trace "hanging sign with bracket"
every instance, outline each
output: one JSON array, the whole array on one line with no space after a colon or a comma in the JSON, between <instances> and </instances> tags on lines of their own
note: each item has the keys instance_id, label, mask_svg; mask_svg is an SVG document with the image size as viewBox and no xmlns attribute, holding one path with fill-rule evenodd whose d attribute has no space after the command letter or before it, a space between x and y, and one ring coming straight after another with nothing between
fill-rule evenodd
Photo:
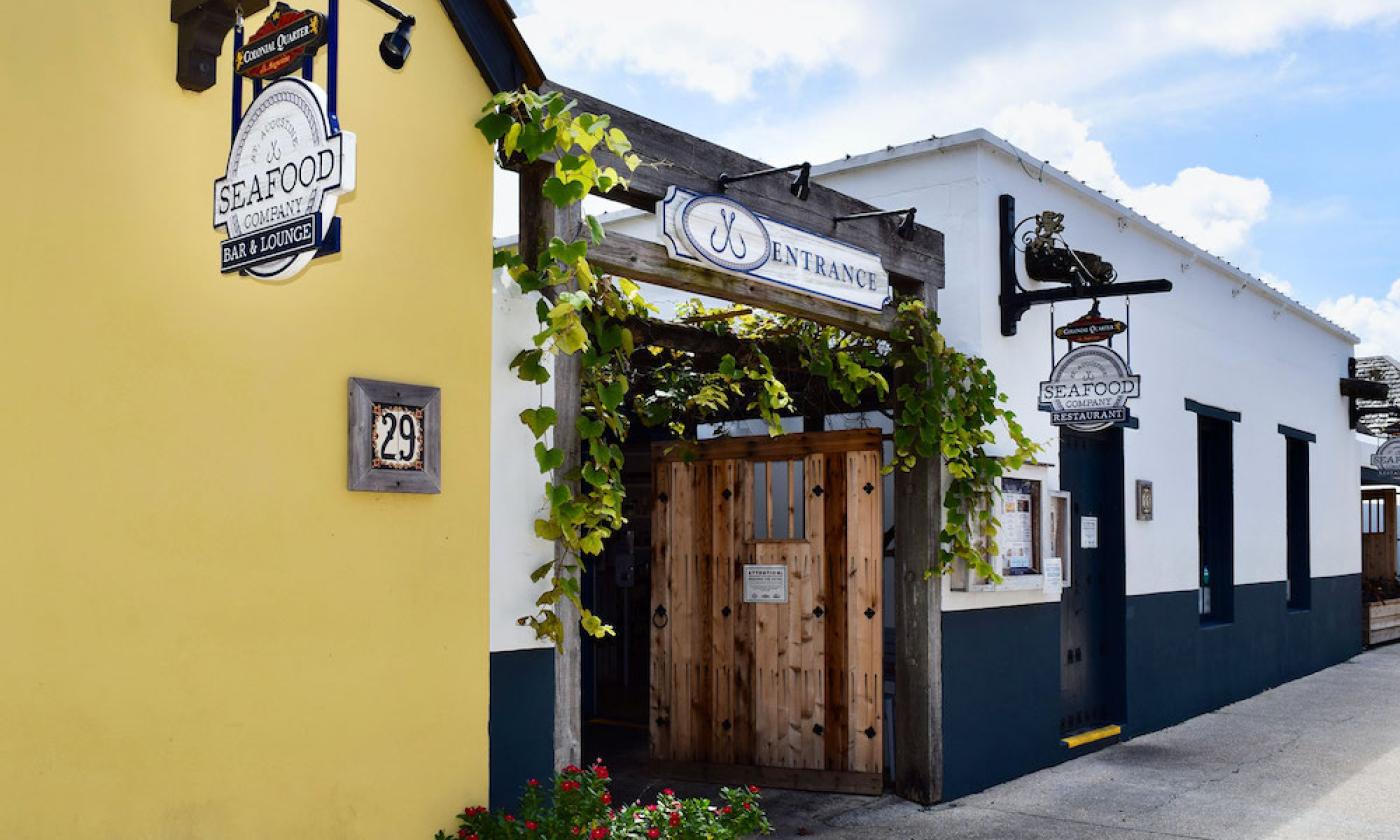
<instances>
[{"instance_id":1,"label":"hanging sign with bracket","mask_svg":"<svg viewBox=\"0 0 1400 840\"><path fill-rule=\"evenodd\" d=\"M298 11L280 2L247 46L243 47L241 22L235 30L233 97L234 131L224 174L215 181L213 225L229 235L220 245L220 272L237 272L264 281L287 280L302 271L314 257L339 251L339 220L334 216L338 197L354 190L356 177L355 134L341 131L335 111L337 0L331 0L329 17L313 11ZM311 80L311 58L322 43L330 43L329 93ZM245 113L241 109L243 77L252 77L255 96ZM299 67L302 77L286 75Z\"/></svg>"},{"instance_id":2,"label":"hanging sign with bracket","mask_svg":"<svg viewBox=\"0 0 1400 840\"><path fill-rule=\"evenodd\" d=\"M872 311L881 311L891 298L889 277L878 254L758 214L738 202L719 194L702 194L672 186L656 209L661 239L672 259L699 264L715 270L776 285Z\"/></svg>"},{"instance_id":3,"label":"hanging sign with bracket","mask_svg":"<svg viewBox=\"0 0 1400 840\"><path fill-rule=\"evenodd\" d=\"M1102 317L1096 302L1090 312L1073 321L1058 328L1054 332L1056 338L1075 344L1085 344L1107 340L1126 331L1127 327L1124 321Z\"/></svg>"}]
</instances>

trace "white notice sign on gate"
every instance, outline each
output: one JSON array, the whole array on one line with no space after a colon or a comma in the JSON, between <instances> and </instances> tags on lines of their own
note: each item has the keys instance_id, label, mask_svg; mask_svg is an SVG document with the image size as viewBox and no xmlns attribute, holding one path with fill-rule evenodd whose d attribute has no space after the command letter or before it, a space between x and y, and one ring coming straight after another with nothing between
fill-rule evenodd
<instances>
[{"instance_id":1,"label":"white notice sign on gate","mask_svg":"<svg viewBox=\"0 0 1400 840\"><path fill-rule=\"evenodd\" d=\"M748 603L769 603L784 604L788 603L788 568L784 565L760 564L746 564L743 568L743 602Z\"/></svg>"}]
</instances>

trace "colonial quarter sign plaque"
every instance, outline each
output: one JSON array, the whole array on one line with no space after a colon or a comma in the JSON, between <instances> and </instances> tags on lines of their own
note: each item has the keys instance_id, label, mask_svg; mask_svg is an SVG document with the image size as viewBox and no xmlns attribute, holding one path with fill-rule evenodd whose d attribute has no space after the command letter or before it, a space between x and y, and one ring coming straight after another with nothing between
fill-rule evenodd
<instances>
[{"instance_id":1,"label":"colonial quarter sign plaque","mask_svg":"<svg viewBox=\"0 0 1400 840\"><path fill-rule=\"evenodd\" d=\"M382 492L440 493L440 392L439 388L356 378L349 379L349 489Z\"/></svg>"}]
</instances>

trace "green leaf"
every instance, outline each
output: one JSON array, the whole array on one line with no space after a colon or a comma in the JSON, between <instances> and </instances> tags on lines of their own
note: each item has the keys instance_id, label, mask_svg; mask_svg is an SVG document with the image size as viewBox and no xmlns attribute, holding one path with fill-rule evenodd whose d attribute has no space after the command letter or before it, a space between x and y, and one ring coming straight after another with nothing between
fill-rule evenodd
<instances>
[{"instance_id":1,"label":"green leaf","mask_svg":"<svg viewBox=\"0 0 1400 840\"><path fill-rule=\"evenodd\" d=\"M487 141L494 144L503 137L515 122L509 115L497 112L487 114L477 121L476 127L483 134Z\"/></svg>"},{"instance_id":2,"label":"green leaf","mask_svg":"<svg viewBox=\"0 0 1400 840\"><path fill-rule=\"evenodd\" d=\"M593 242L602 241L605 237L605 231L600 221L594 216L590 214L585 216L585 219Z\"/></svg>"},{"instance_id":3,"label":"green leaf","mask_svg":"<svg viewBox=\"0 0 1400 840\"><path fill-rule=\"evenodd\" d=\"M552 521L540 518L535 520L534 525L534 530L537 537L551 541L557 540L561 536L562 532L558 525ZM552 562L544 565L541 569L547 570L553 565ZM538 582L540 578L532 574L532 581ZM540 570L536 570L537 575Z\"/></svg>"},{"instance_id":4,"label":"green leaf","mask_svg":"<svg viewBox=\"0 0 1400 840\"><path fill-rule=\"evenodd\" d=\"M546 431L554 425L557 419L557 411L550 407L542 407L537 409L527 409L521 412L520 419L532 432L536 438L540 438Z\"/></svg>"},{"instance_id":5,"label":"green leaf","mask_svg":"<svg viewBox=\"0 0 1400 840\"><path fill-rule=\"evenodd\" d=\"M548 448L541 442L536 442L534 449L535 457L542 473L548 473L562 466L564 459L564 451L559 448Z\"/></svg>"},{"instance_id":6,"label":"green leaf","mask_svg":"<svg viewBox=\"0 0 1400 840\"><path fill-rule=\"evenodd\" d=\"M599 385L597 389L600 400L605 408L610 411L616 409L621 403L628 389L627 379L619 376L609 382Z\"/></svg>"},{"instance_id":7,"label":"green leaf","mask_svg":"<svg viewBox=\"0 0 1400 840\"><path fill-rule=\"evenodd\" d=\"M585 185L577 181L573 181L566 183L558 178L553 176L546 180L541 189L543 196L560 208L567 207L582 200L587 191Z\"/></svg>"},{"instance_id":8,"label":"green leaf","mask_svg":"<svg viewBox=\"0 0 1400 840\"><path fill-rule=\"evenodd\" d=\"M576 428L583 440L589 440L598 438L602 435L605 428L604 422L595 420L585 416L581 415L576 419Z\"/></svg>"}]
</instances>

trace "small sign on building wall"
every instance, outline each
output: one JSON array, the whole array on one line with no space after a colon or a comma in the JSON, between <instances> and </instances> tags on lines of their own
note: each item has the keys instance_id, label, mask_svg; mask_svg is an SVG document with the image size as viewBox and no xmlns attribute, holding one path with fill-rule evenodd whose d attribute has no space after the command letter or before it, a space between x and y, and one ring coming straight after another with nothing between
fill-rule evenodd
<instances>
[{"instance_id":1,"label":"small sign on building wall","mask_svg":"<svg viewBox=\"0 0 1400 840\"><path fill-rule=\"evenodd\" d=\"M1086 549L1096 549L1098 546L1098 518L1095 516L1082 516L1080 521L1081 525L1081 548Z\"/></svg>"},{"instance_id":2,"label":"small sign on building wall","mask_svg":"<svg viewBox=\"0 0 1400 840\"><path fill-rule=\"evenodd\" d=\"M440 493L440 390L434 387L352 378L349 382L349 466L348 489L381 492Z\"/></svg>"},{"instance_id":3,"label":"small sign on building wall","mask_svg":"<svg viewBox=\"0 0 1400 840\"><path fill-rule=\"evenodd\" d=\"M746 564L743 568L743 602L748 603L764 603L785 604L789 601L788 569L785 565L763 564Z\"/></svg>"}]
</instances>

